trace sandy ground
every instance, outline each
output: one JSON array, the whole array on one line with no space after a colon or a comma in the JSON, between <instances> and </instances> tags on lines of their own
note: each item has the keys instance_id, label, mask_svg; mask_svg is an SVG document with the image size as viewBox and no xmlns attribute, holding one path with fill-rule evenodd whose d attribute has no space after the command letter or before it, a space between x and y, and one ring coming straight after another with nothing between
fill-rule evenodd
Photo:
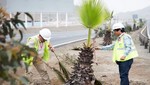
<instances>
[{"instance_id":1,"label":"sandy ground","mask_svg":"<svg viewBox=\"0 0 150 85\"><path fill-rule=\"evenodd\" d=\"M139 54L139 57L134 59L134 62L130 71L129 80L130 78L130 85L150 85L150 54L146 48L145 50L143 46L140 46L139 38L139 34L140 30L138 30L130 34L134 40L135 44ZM103 83L103 85L119 85L120 79L119 81L119 77L118 66L114 63L112 61L112 51L110 50L96 50L95 53L96 53L97 61L98 65L97 66L94 62L93 65L94 73L97 79L102 81ZM71 57L72 61L73 60L78 57L80 51L72 50L74 48L79 47L83 47L83 43L87 41L85 40L79 42L73 43L59 47L55 48L55 52L61 61L70 72L72 71L71 67L74 65L69 63L66 57ZM47 70L51 80L51 85L62 85L62 84L59 80L56 75L51 69L47 68ZM69 27L65 27L61 28L61 30L57 28L53 29L50 30L53 31L68 31L77 30L81 30L84 28L80 26L76 26L74 27L70 27L70 30ZM49 62L47 63L51 66L59 69L58 66L58 62L54 54L52 52L51 54L51 58ZM101 46L102 42L103 42L103 38L97 38L96 41L96 46ZM39 79L40 77L35 69L34 68L33 72L38 75L33 76L33 79ZM28 30L29 33L34 32L38 32L39 29L42 29L40 28L35 28L37 29L32 29Z\"/></svg>"},{"instance_id":2,"label":"sandy ground","mask_svg":"<svg viewBox=\"0 0 150 85\"><path fill-rule=\"evenodd\" d=\"M132 85L150 85L150 61L150 54L146 48L145 50L143 46L140 46L139 37L138 33L139 35L140 30L137 30L137 31L130 33L134 41L139 54L139 57L134 59L134 62L130 71L129 78L131 83L129 84ZM112 61L112 51L110 50L96 50L96 54L97 60L98 65L97 66L94 62L93 65L94 73L97 79L101 80L103 83L103 85L119 85L120 79L119 81L119 77L118 66L114 63ZM80 51L71 50L76 47L82 47L84 42L87 42L85 41L80 41L82 42L78 42L67 45L61 47L55 48L56 52L57 55L61 57L59 58L63 61L62 62L66 61L64 57L66 55L72 56L76 58L78 57ZM49 74L51 78L52 82L52 85L62 85L59 81L57 77L54 72L52 72L49 68ZM57 68L58 66L58 62L53 54L52 53L52 57L49 63L52 66ZM97 38L96 41L96 46L102 46L99 44L102 44L103 40L102 38ZM67 63L64 63L65 65L68 69L70 71L73 69L69 68L73 66L72 64L68 65Z\"/></svg>"}]
</instances>

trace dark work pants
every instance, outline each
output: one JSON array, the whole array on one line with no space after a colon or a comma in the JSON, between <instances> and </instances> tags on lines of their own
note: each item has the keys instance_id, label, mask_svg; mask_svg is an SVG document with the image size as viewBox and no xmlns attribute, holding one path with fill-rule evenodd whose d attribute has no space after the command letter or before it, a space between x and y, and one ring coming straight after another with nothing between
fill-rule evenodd
<instances>
[{"instance_id":1,"label":"dark work pants","mask_svg":"<svg viewBox=\"0 0 150 85\"><path fill-rule=\"evenodd\" d=\"M121 81L120 80L120 85L129 85L129 81L128 77L129 71L133 62L133 59L128 60L123 62L116 61L117 65L118 63L119 68L119 72Z\"/></svg>"}]
</instances>

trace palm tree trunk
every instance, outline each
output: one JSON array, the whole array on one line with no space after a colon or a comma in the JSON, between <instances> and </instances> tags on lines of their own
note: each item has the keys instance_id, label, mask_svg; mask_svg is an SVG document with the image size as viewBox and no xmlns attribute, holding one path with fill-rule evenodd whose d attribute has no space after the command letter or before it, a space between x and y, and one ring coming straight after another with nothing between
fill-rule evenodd
<instances>
[{"instance_id":1,"label":"palm tree trunk","mask_svg":"<svg viewBox=\"0 0 150 85\"><path fill-rule=\"evenodd\" d=\"M77 63L75 63L73 68L74 70L72 73L71 77L70 78L65 85L92 85L92 84L91 82L95 80L94 73L92 72L94 72L92 68L92 65L90 65L94 62L92 61L93 57L93 48L85 46L81 49L81 52L79 53L79 57L77 61Z\"/></svg>"},{"instance_id":2,"label":"palm tree trunk","mask_svg":"<svg viewBox=\"0 0 150 85\"><path fill-rule=\"evenodd\" d=\"M87 47L90 47L91 39L91 29L89 27L88 34L88 38L87 43Z\"/></svg>"},{"instance_id":3,"label":"palm tree trunk","mask_svg":"<svg viewBox=\"0 0 150 85\"><path fill-rule=\"evenodd\" d=\"M112 44L111 31L112 30L106 30L106 31L103 44L104 46Z\"/></svg>"}]
</instances>

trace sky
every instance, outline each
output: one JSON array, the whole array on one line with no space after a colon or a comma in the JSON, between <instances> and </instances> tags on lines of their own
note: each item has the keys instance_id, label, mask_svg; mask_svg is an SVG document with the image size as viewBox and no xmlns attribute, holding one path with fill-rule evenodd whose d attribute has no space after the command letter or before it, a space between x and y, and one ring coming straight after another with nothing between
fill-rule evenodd
<instances>
[{"instance_id":1,"label":"sky","mask_svg":"<svg viewBox=\"0 0 150 85\"><path fill-rule=\"evenodd\" d=\"M107 7L110 11L114 11L114 13L126 12L133 11L134 11L145 8L146 7L150 6L150 0L102 0L103 2ZM77 5L81 3L81 0L74 0L74 4Z\"/></svg>"}]
</instances>

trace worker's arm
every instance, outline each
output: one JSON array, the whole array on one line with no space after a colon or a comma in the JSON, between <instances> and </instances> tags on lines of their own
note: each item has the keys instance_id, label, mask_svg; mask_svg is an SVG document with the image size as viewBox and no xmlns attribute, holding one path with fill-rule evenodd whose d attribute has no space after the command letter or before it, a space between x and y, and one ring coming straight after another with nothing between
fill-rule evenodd
<instances>
[{"instance_id":1,"label":"worker's arm","mask_svg":"<svg viewBox=\"0 0 150 85\"><path fill-rule=\"evenodd\" d=\"M114 47L114 43L106 46L98 47L95 49L100 50L112 50Z\"/></svg>"},{"instance_id":2,"label":"worker's arm","mask_svg":"<svg viewBox=\"0 0 150 85\"><path fill-rule=\"evenodd\" d=\"M124 60L126 57L131 51L131 45L132 47L131 38L128 36L124 36L124 42L125 50L124 54L121 58L121 60Z\"/></svg>"}]
</instances>

